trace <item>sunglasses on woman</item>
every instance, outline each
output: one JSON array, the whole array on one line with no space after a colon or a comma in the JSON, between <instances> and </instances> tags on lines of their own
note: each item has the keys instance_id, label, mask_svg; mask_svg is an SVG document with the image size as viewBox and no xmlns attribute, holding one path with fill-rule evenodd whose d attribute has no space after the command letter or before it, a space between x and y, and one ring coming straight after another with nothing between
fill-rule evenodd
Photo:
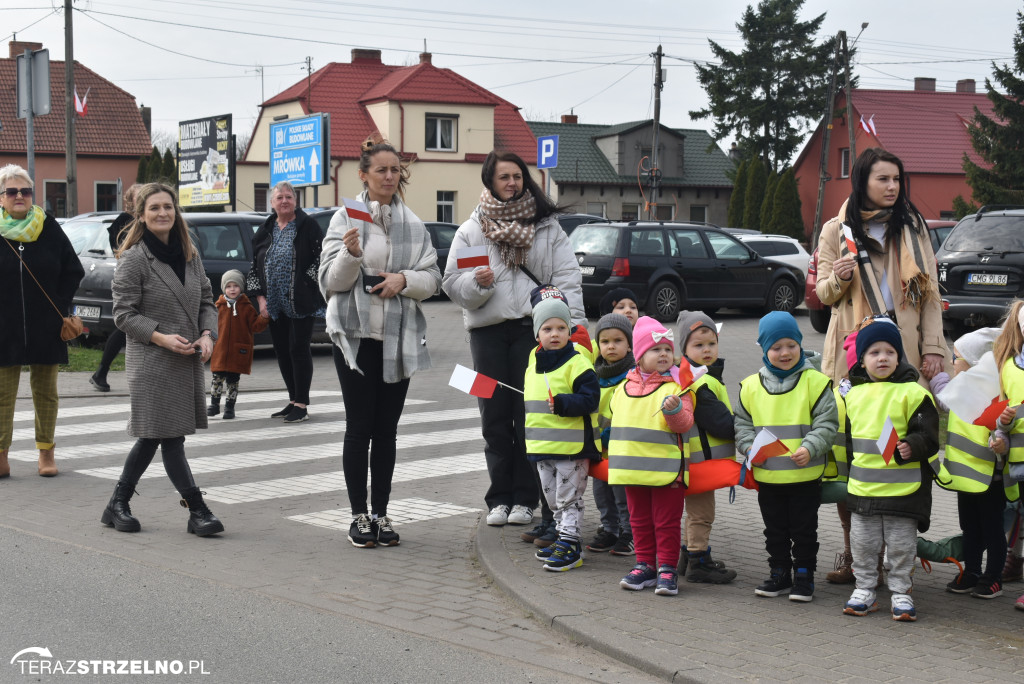
<instances>
[{"instance_id":1,"label":"sunglasses on woman","mask_svg":"<svg viewBox=\"0 0 1024 684\"><path fill-rule=\"evenodd\" d=\"M19 195L23 197L31 197L33 194L33 188L6 188L4 192L8 198L14 198Z\"/></svg>"}]
</instances>

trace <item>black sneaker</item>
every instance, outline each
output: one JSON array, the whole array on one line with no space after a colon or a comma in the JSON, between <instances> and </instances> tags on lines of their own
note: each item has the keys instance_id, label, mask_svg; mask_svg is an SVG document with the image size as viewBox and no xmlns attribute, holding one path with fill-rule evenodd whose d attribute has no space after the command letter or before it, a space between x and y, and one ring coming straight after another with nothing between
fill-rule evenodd
<instances>
[{"instance_id":1,"label":"black sneaker","mask_svg":"<svg viewBox=\"0 0 1024 684\"><path fill-rule=\"evenodd\" d=\"M306 408L302 408L295 406L293 406L290 412L284 418L284 423L296 423L303 422L308 420L308 413Z\"/></svg>"},{"instance_id":2,"label":"black sneaker","mask_svg":"<svg viewBox=\"0 0 1024 684\"><path fill-rule=\"evenodd\" d=\"M396 546L400 544L400 539L398 534L394 532L391 519L387 515L371 520L371 528L376 534L376 538L378 546Z\"/></svg>"},{"instance_id":3,"label":"black sneaker","mask_svg":"<svg viewBox=\"0 0 1024 684\"><path fill-rule=\"evenodd\" d=\"M565 572L582 566L582 560L583 556L580 542L576 541L560 540L553 545L555 549L545 562L544 567L545 570L556 572Z\"/></svg>"},{"instance_id":4,"label":"black sneaker","mask_svg":"<svg viewBox=\"0 0 1024 684\"><path fill-rule=\"evenodd\" d=\"M764 597L776 597L782 594L788 594L793 586L790 570L787 568L776 567L771 569L770 577L761 584L756 587L755 594Z\"/></svg>"},{"instance_id":5,"label":"black sneaker","mask_svg":"<svg viewBox=\"0 0 1024 684\"><path fill-rule=\"evenodd\" d=\"M539 550L535 554L535 559L542 561L547 562L559 547L558 547L557 539L549 545Z\"/></svg>"},{"instance_id":6,"label":"black sneaker","mask_svg":"<svg viewBox=\"0 0 1024 684\"><path fill-rule=\"evenodd\" d=\"M350 527L348 538L352 545L361 548L373 548L376 544L376 535L371 522L369 515L363 513L356 516Z\"/></svg>"},{"instance_id":7,"label":"black sneaker","mask_svg":"<svg viewBox=\"0 0 1024 684\"><path fill-rule=\"evenodd\" d=\"M533 544L544 549L553 544L558 539L558 535L556 523L552 519L549 523L547 528L542 535L534 539Z\"/></svg>"},{"instance_id":8,"label":"black sneaker","mask_svg":"<svg viewBox=\"0 0 1024 684\"><path fill-rule=\"evenodd\" d=\"M793 583L789 597L790 601L810 602L813 597L814 590L813 571L802 568L797 568L793 576Z\"/></svg>"},{"instance_id":9,"label":"black sneaker","mask_svg":"<svg viewBox=\"0 0 1024 684\"><path fill-rule=\"evenodd\" d=\"M110 387L105 378L100 376L97 374L93 374L90 378L90 383L97 391L104 392L110 392Z\"/></svg>"},{"instance_id":10,"label":"black sneaker","mask_svg":"<svg viewBox=\"0 0 1024 684\"><path fill-rule=\"evenodd\" d=\"M613 549L619 537L601 527L598 531L594 539L586 545L586 549L593 552L606 552Z\"/></svg>"},{"instance_id":11,"label":"black sneaker","mask_svg":"<svg viewBox=\"0 0 1024 684\"><path fill-rule=\"evenodd\" d=\"M288 415L292 411L293 404L289 403L282 409L270 415L273 418L282 418Z\"/></svg>"},{"instance_id":12,"label":"black sneaker","mask_svg":"<svg viewBox=\"0 0 1024 684\"><path fill-rule=\"evenodd\" d=\"M553 525L553 521L548 522L541 520L538 524L528 531L521 533L520 537L522 541L532 544L536 539L544 535L547 531L549 527Z\"/></svg>"},{"instance_id":13,"label":"black sneaker","mask_svg":"<svg viewBox=\"0 0 1024 684\"><path fill-rule=\"evenodd\" d=\"M972 597L984 599L992 599L1002 595L1002 587L1000 579L994 579L982 577L978 582L976 586L971 593Z\"/></svg>"},{"instance_id":14,"label":"black sneaker","mask_svg":"<svg viewBox=\"0 0 1024 684\"><path fill-rule=\"evenodd\" d=\"M622 533L619 537L611 551L611 555L620 556L630 556L635 555L633 536L632 533Z\"/></svg>"},{"instance_id":15,"label":"black sneaker","mask_svg":"<svg viewBox=\"0 0 1024 684\"><path fill-rule=\"evenodd\" d=\"M710 549L700 552L689 552L686 575L686 581L693 583L700 583L723 584L731 582L736 576L736 571L726 568L724 563L712 559L710 555Z\"/></svg>"},{"instance_id":16,"label":"black sneaker","mask_svg":"<svg viewBox=\"0 0 1024 684\"><path fill-rule=\"evenodd\" d=\"M963 594L972 593L978 584L980 579L978 575L970 572L964 571L946 585L946 590L952 593Z\"/></svg>"}]
</instances>

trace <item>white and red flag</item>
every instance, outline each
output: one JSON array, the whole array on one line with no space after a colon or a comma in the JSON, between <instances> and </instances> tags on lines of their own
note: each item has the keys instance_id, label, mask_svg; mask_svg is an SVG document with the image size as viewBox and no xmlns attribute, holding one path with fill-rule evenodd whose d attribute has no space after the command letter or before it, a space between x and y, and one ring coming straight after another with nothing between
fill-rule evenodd
<instances>
[{"instance_id":1,"label":"white and red flag","mask_svg":"<svg viewBox=\"0 0 1024 684\"><path fill-rule=\"evenodd\" d=\"M877 441L877 446L887 466L890 463L893 457L899 437L890 418L887 416L885 424L883 426L881 435Z\"/></svg>"},{"instance_id":2,"label":"white and red flag","mask_svg":"<svg viewBox=\"0 0 1024 684\"><path fill-rule=\"evenodd\" d=\"M482 398L492 398L498 382L491 378L466 367L457 364L449 381L449 385L465 393Z\"/></svg>"},{"instance_id":3,"label":"white and red flag","mask_svg":"<svg viewBox=\"0 0 1024 684\"><path fill-rule=\"evenodd\" d=\"M760 465L771 457L781 456L791 452L789 448L767 428L763 428L758 432L750 449L746 465L748 469L755 465Z\"/></svg>"},{"instance_id":4,"label":"white and red flag","mask_svg":"<svg viewBox=\"0 0 1024 684\"><path fill-rule=\"evenodd\" d=\"M354 219L360 220L372 223L373 220L368 208L363 202L355 199L344 198L343 203L346 209L348 216Z\"/></svg>"},{"instance_id":5,"label":"white and red flag","mask_svg":"<svg viewBox=\"0 0 1024 684\"><path fill-rule=\"evenodd\" d=\"M862 114L860 117L860 127L866 132L877 137L877 131L873 121L874 114L872 114L866 122Z\"/></svg>"},{"instance_id":6,"label":"white and red flag","mask_svg":"<svg viewBox=\"0 0 1024 684\"><path fill-rule=\"evenodd\" d=\"M77 87L75 87L74 92L75 108L77 113L83 117L87 115L87 99L91 88L87 89L84 97L80 99L77 91Z\"/></svg>"},{"instance_id":7,"label":"white and red flag","mask_svg":"<svg viewBox=\"0 0 1024 684\"><path fill-rule=\"evenodd\" d=\"M489 266L489 261L486 244L477 246L469 246L458 249L456 253L457 269L472 268L480 266Z\"/></svg>"},{"instance_id":8,"label":"white and red flag","mask_svg":"<svg viewBox=\"0 0 1024 684\"><path fill-rule=\"evenodd\" d=\"M708 372L706 365L696 366L691 364L684 358L681 362L680 366L673 366L670 370L673 379L682 389L686 389L694 382Z\"/></svg>"},{"instance_id":9,"label":"white and red flag","mask_svg":"<svg viewBox=\"0 0 1024 684\"><path fill-rule=\"evenodd\" d=\"M843 223L842 230L845 241L850 254L857 256L858 252L856 242L853 236L851 228L847 225Z\"/></svg>"},{"instance_id":10,"label":"white and red flag","mask_svg":"<svg viewBox=\"0 0 1024 684\"><path fill-rule=\"evenodd\" d=\"M992 352L985 352L975 366L955 376L937 396L937 399L962 420L968 423L995 429L998 416L1008 405L1008 400L1001 400L1000 375Z\"/></svg>"}]
</instances>

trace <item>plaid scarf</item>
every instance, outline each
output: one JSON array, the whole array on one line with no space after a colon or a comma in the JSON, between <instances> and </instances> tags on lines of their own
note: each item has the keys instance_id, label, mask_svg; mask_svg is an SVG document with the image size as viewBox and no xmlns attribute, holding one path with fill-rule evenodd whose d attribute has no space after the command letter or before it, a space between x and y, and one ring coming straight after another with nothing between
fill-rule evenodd
<instances>
[{"instance_id":1,"label":"plaid scarf","mask_svg":"<svg viewBox=\"0 0 1024 684\"><path fill-rule=\"evenodd\" d=\"M504 202L494 197L489 189L484 188L481 195L478 213L483 236L497 244L501 260L509 268L524 265L534 239L535 229L533 218L536 212L536 201L528 189L520 197Z\"/></svg>"},{"instance_id":2,"label":"plaid scarf","mask_svg":"<svg viewBox=\"0 0 1024 684\"><path fill-rule=\"evenodd\" d=\"M901 227L900 235L901 239L892 241L896 251L898 272L904 296L904 305L908 304L914 309L920 311L921 305L926 302L933 293L929 286L930 276L924 257L923 240L928 240L926 228L924 237L916 234L910 225ZM861 211L862 224L866 225L871 222L877 222L886 225L887 235L890 230L889 222L893 213L891 208L873 211Z\"/></svg>"}]
</instances>

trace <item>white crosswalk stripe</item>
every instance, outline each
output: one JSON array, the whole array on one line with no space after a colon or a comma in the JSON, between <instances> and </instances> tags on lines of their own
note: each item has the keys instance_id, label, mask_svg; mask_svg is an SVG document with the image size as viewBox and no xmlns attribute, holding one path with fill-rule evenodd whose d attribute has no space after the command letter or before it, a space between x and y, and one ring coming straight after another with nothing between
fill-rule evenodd
<instances>
[{"instance_id":1,"label":"white crosswalk stripe","mask_svg":"<svg viewBox=\"0 0 1024 684\"><path fill-rule=\"evenodd\" d=\"M464 507L446 502L439 502L418 498L410 498L389 501L387 516L392 520L393 526L438 519L458 515L480 512L481 509ZM352 523L354 517L350 509L345 507L305 514L286 516L289 520L337 530L347 531Z\"/></svg>"}]
</instances>

